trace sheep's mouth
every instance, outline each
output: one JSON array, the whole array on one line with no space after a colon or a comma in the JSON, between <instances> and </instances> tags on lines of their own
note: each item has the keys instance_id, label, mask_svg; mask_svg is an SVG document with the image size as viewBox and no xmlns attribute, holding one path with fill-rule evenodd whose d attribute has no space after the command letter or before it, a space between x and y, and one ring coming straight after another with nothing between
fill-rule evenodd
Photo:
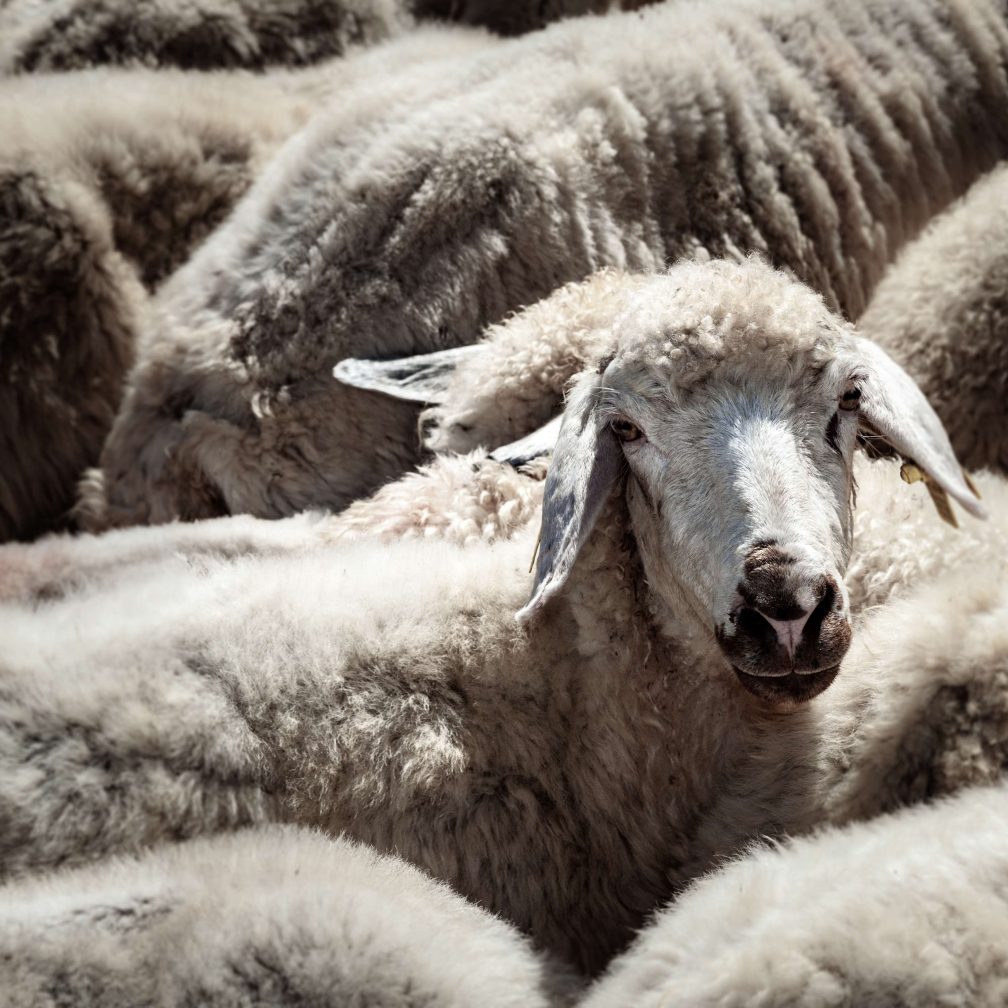
<instances>
[{"instance_id":1,"label":"sheep's mouth","mask_svg":"<svg viewBox=\"0 0 1008 1008\"><path fill-rule=\"evenodd\" d=\"M838 666L806 674L793 673L781 676L758 676L747 673L734 666L732 666L741 684L750 692L762 700L778 705L791 705L805 703L824 691L832 684L839 670Z\"/></svg>"}]
</instances>

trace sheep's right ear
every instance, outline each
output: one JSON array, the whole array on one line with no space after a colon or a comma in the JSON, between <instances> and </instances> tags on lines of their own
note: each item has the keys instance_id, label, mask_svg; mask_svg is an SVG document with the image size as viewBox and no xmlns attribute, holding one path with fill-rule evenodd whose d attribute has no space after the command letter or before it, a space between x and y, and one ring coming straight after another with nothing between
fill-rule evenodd
<instances>
[{"instance_id":1,"label":"sheep's right ear","mask_svg":"<svg viewBox=\"0 0 1008 1008\"><path fill-rule=\"evenodd\" d=\"M386 359L347 358L339 362L333 369L333 375L341 384L384 394L393 398L430 405L441 403L454 372L462 362L485 351L482 343L464 346L412 356Z\"/></svg>"},{"instance_id":2,"label":"sheep's right ear","mask_svg":"<svg viewBox=\"0 0 1008 1008\"><path fill-rule=\"evenodd\" d=\"M581 548L589 536L602 509L623 471L624 461L619 441L595 410L602 378L597 372L583 376L568 398L544 491L539 550L534 581L529 601L517 614L518 621L525 625L564 586Z\"/></svg>"}]
</instances>

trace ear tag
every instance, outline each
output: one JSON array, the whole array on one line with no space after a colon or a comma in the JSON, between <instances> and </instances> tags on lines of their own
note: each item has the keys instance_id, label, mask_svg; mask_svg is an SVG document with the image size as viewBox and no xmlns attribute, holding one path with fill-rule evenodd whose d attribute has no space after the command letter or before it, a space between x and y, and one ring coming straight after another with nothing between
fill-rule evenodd
<instances>
[{"instance_id":1,"label":"ear tag","mask_svg":"<svg viewBox=\"0 0 1008 1008\"><path fill-rule=\"evenodd\" d=\"M528 574L532 572L535 566L541 546L542 538L542 530L540 526L530 563L528 570Z\"/></svg>"},{"instance_id":2,"label":"ear tag","mask_svg":"<svg viewBox=\"0 0 1008 1008\"><path fill-rule=\"evenodd\" d=\"M947 493L934 481L915 463L911 461L905 461L902 465L900 471L901 478L908 484L923 481L940 518L952 526L958 529L958 522L954 513ZM976 494L975 488L968 482L971 490Z\"/></svg>"},{"instance_id":3,"label":"ear tag","mask_svg":"<svg viewBox=\"0 0 1008 1008\"><path fill-rule=\"evenodd\" d=\"M964 469L961 470L963 479L970 490L977 499L982 499L981 495L978 489L968 473Z\"/></svg>"}]
</instances>

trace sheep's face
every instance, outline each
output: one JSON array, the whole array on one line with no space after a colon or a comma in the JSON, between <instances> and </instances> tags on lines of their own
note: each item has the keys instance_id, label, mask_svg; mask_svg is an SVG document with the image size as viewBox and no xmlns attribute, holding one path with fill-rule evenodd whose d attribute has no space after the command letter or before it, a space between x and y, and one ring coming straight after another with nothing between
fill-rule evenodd
<instances>
[{"instance_id":1,"label":"sheep's face","mask_svg":"<svg viewBox=\"0 0 1008 1008\"><path fill-rule=\"evenodd\" d=\"M801 703L830 685L850 644L851 628L843 577L851 550L852 453L866 438L916 462L935 495L949 494L976 514L983 514L964 481L940 422L910 377L882 352L830 313L814 293L758 262L682 265L633 289L612 328L615 356L579 378L569 396L544 495L542 541L532 598L519 615L524 621L561 590L607 498L622 487L650 589L679 620L687 619L721 649L726 665L753 694L775 703Z\"/></svg>"},{"instance_id":2,"label":"sheep's face","mask_svg":"<svg viewBox=\"0 0 1008 1008\"><path fill-rule=\"evenodd\" d=\"M824 365L814 352L787 353L785 346L759 369L736 368L731 360L691 387L681 389L663 368L617 357L602 375L598 412L618 440L627 465L626 496L648 583L674 612L686 607L713 635L744 686L767 699L798 701L814 696L831 684L852 637L843 574L850 556L852 459L857 439L858 369L840 360Z\"/></svg>"}]
</instances>

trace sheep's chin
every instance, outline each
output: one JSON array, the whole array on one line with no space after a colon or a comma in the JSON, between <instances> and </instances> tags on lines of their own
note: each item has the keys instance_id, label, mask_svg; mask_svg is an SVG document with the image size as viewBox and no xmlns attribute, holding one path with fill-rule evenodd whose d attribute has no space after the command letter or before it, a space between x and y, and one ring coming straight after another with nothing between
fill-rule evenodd
<instances>
[{"instance_id":1,"label":"sheep's chin","mask_svg":"<svg viewBox=\"0 0 1008 1008\"><path fill-rule=\"evenodd\" d=\"M801 705L822 693L832 684L839 670L838 665L820 671L804 674L795 673L782 676L758 676L747 673L734 666L733 669L741 684L751 693L760 699L776 707L791 707Z\"/></svg>"}]
</instances>

